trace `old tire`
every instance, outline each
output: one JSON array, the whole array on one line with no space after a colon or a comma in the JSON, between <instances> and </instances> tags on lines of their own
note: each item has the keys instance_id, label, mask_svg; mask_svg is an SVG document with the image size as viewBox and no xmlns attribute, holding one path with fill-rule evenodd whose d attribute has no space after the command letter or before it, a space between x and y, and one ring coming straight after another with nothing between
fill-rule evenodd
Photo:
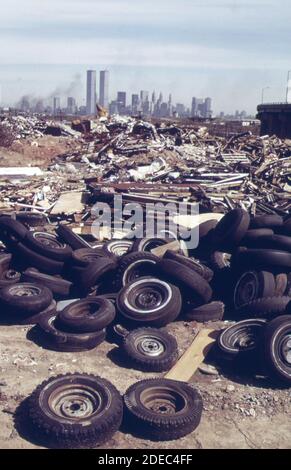
<instances>
[{"instance_id":1,"label":"old tire","mask_svg":"<svg viewBox=\"0 0 291 470\"><path fill-rule=\"evenodd\" d=\"M214 274L213 271L206 266L201 263L197 260L193 258L186 257L180 254L174 252L170 250L168 250L165 254L163 258L164 259L169 259L177 262L183 265L188 267L193 270L201 276L209 283L212 279Z\"/></svg>"},{"instance_id":2,"label":"old tire","mask_svg":"<svg viewBox=\"0 0 291 470\"><path fill-rule=\"evenodd\" d=\"M124 396L124 401L128 418L134 428L146 437L152 440L165 441L178 439L194 431L200 423L203 405L201 396L194 388L185 383L167 379L151 379L147 380L143 380L129 387Z\"/></svg>"},{"instance_id":3,"label":"old tire","mask_svg":"<svg viewBox=\"0 0 291 470\"><path fill-rule=\"evenodd\" d=\"M283 223L283 220L281 216L277 215L258 215L260 216L255 216L251 219L250 224L250 228L253 229L268 228L272 229L275 228L282 227Z\"/></svg>"},{"instance_id":4,"label":"old tire","mask_svg":"<svg viewBox=\"0 0 291 470\"><path fill-rule=\"evenodd\" d=\"M275 291L274 295L277 296L282 296L286 295L289 296L288 292L287 294L288 282L288 278L287 274L283 273L282 273L275 276Z\"/></svg>"},{"instance_id":5,"label":"old tire","mask_svg":"<svg viewBox=\"0 0 291 470\"><path fill-rule=\"evenodd\" d=\"M251 247L255 244L259 242L260 238L263 236L270 236L274 235L274 231L271 229L251 229L246 232L246 233L244 237L241 241L241 246Z\"/></svg>"},{"instance_id":6,"label":"old tire","mask_svg":"<svg viewBox=\"0 0 291 470\"><path fill-rule=\"evenodd\" d=\"M111 240L105 243L102 249L104 253L104 256L119 257L125 255L131 250L133 243L131 240L121 239L117 239L119 240Z\"/></svg>"},{"instance_id":7,"label":"old tire","mask_svg":"<svg viewBox=\"0 0 291 470\"><path fill-rule=\"evenodd\" d=\"M137 238L133 243L131 251L133 252L138 251L149 252L153 249L166 244L170 241L164 238Z\"/></svg>"},{"instance_id":8,"label":"old tire","mask_svg":"<svg viewBox=\"0 0 291 470\"><path fill-rule=\"evenodd\" d=\"M49 274L54 275L62 273L64 267L64 263L59 261L54 260L39 254L34 251L30 249L22 243L18 243L15 249L16 254L20 257L22 263L26 265L26 267L32 267L36 268L40 271Z\"/></svg>"},{"instance_id":9,"label":"old tire","mask_svg":"<svg viewBox=\"0 0 291 470\"><path fill-rule=\"evenodd\" d=\"M22 325L35 325L39 323L44 317L49 317L55 315L56 315L57 305L56 301L54 299L49 306L44 310L36 314L26 317L23 318L18 322Z\"/></svg>"},{"instance_id":10,"label":"old tire","mask_svg":"<svg viewBox=\"0 0 291 470\"><path fill-rule=\"evenodd\" d=\"M223 251L230 252L238 245L245 235L249 227L250 222L250 218L249 214L245 210L238 208L239 209L234 209L229 212L219 221L214 230L213 235L213 241L218 250Z\"/></svg>"},{"instance_id":11,"label":"old tire","mask_svg":"<svg viewBox=\"0 0 291 470\"><path fill-rule=\"evenodd\" d=\"M32 268L27 268L22 274L21 280L24 282L31 282L39 284L45 286L51 290L54 295L61 297L66 297L70 296L73 284L66 280L59 277L56 277L39 272Z\"/></svg>"},{"instance_id":12,"label":"old tire","mask_svg":"<svg viewBox=\"0 0 291 470\"><path fill-rule=\"evenodd\" d=\"M99 260L91 263L85 268L80 268L78 279L80 289L85 292L89 291L93 287L103 278L106 274L111 273L116 269L117 265L115 260L111 258L107 257L99 258Z\"/></svg>"},{"instance_id":13,"label":"old tire","mask_svg":"<svg viewBox=\"0 0 291 470\"><path fill-rule=\"evenodd\" d=\"M271 297L275 295L275 278L273 274L265 271L251 271L243 274L237 282L234 292L234 307L237 309L246 304L250 302L259 298L267 297Z\"/></svg>"},{"instance_id":14,"label":"old tire","mask_svg":"<svg viewBox=\"0 0 291 470\"><path fill-rule=\"evenodd\" d=\"M232 268L237 270L258 269L268 270L279 269L283 268L289 270L291 269L291 253L286 252L277 250L259 249L240 249L232 256L231 263Z\"/></svg>"},{"instance_id":15,"label":"old tire","mask_svg":"<svg viewBox=\"0 0 291 470\"><path fill-rule=\"evenodd\" d=\"M251 317L270 318L281 315L287 313L287 307L289 310L289 306L291 299L291 297L284 296L282 297L267 297L255 300L244 305L235 311L238 317Z\"/></svg>"},{"instance_id":16,"label":"old tire","mask_svg":"<svg viewBox=\"0 0 291 470\"><path fill-rule=\"evenodd\" d=\"M48 233L42 232L34 232L28 231L25 238L23 242L26 245L32 250L41 255L57 261L63 262L71 258L72 250L70 246L62 243L53 235Z\"/></svg>"},{"instance_id":17,"label":"old tire","mask_svg":"<svg viewBox=\"0 0 291 470\"><path fill-rule=\"evenodd\" d=\"M154 278L149 277L147 278L142 278L132 282L123 288L119 293L116 302L117 309L122 316L126 319L137 324L143 324L146 326L164 326L173 321L179 316L182 306L182 300L180 292L178 288L164 281Z\"/></svg>"},{"instance_id":18,"label":"old tire","mask_svg":"<svg viewBox=\"0 0 291 470\"><path fill-rule=\"evenodd\" d=\"M269 373L270 377L273 377L290 385L291 383L291 314L276 318L267 324L264 333L264 354L266 367Z\"/></svg>"},{"instance_id":19,"label":"old tire","mask_svg":"<svg viewBox=\"0 0 291 470\"><path fill-rule=\"evenodd\" d=\"M116 271L115 279L114 283L116 287L120 289L129 283L141 277L149 276L154 274L154 267L161 259L152 254L147 252L132 252L122 257L119 262L118 267Z\"/></svg>"},{"instance_id":20,"label":"old tire","mask_svg":"<svg viewBox=\"0 0 291 470\"><path fill-rule=\"evenodd\" d=\"M41 435L56 446L72 448L85 447L92 447L105 442L111 438L121 425L123 413L123 406L122 399L118 391L108 380L92 375L76 373L51 377L36 388L28 400L28 417L36 433Z\"/></svg>"},{"instance_id":21,"label":"old tire","mask_svg":"<svg viewBox=\"0 0 291 470\"><path fill-rule=\"evenodd\" d=\"M172 260L166 259L162 259L159 263L157 267L164 277L168 279L173 283L179 287L183 292L184 296L190 300L196 300L201 303L207 303L211 300L212 296L212 290L209 284L205 279L192 269L177 262Z\"/></svg>"},{"instance_id":22,"label":"old tire","mask_svg":"<svg viewBox=\"0 0 291 470\"><path fill-rule=\"evenodd\" d=\"M59 315L59 322L66 327L72 329L72 331L84 333L93 332L106 328L115 318L115 308L113 304L110 300L93 296L85 299L82 299L72 303L62 310Z\"/></svg>"},{"instance_id":23,"label":"old tire","mask_svg":"<svg viewBox=\"0 0 291 470\"><path fill-rule=\"evenodd\" d=\"M70 246L74 250L76 250L82 248L90 248L90 245L81 237L77 234L73 232L71 228L64 224L61 224L57 227L56 232L62 241Z\"/></svg>"},{"instance_id":24,"label":"old tire","mask_svg":"<svg viewBox=\"0 0 291 470\"><path fill-rule=\"evenodd\" d=\"M53 299L52 292L46 287L32 283L19 283L11 286L4 287L0 292L0 300L3 306L16 313L22 313L26 316L40 312L46 309L51 303Z\"/></svg>"},{"instance_id":25,"label":"old tire","mask_svg":"<svg viewBox=\"0 0 291 470\"><path fill-rule=\"evenodd\" d=\"M89 248L82 248L74 251L73 250L72 257L72 262L74 266L83 267L87 267L91 262L95 262L99 260L99 258L104 258L105 255L103 250L101 248L97 249Z\"/></svg>"},{"instance_id":26,"label":"old tire","mask_svg":"<svg viewBox=\"0 0 291 470\"><path fill-rule=\"evenodd\" d=\"M139 328L132 331L125 336L123 342L123 350L132 363L134 368L145 371L160 372L169 370L175 363L178 357L178 348L177 343L174 337L166 332L158 329L150 328Z\"/></svg>"},{"instance_id":27,"label":"old tire","mask_svg":"<svg viewBox=\"0 0 291 470\"><path fill-rule=\"evenodd\" d=\"M74 333L66 328L63 328L58 315L42 317L38 323L39 328L45 335L50 345L55 349L61 351L74 352L90 350L96 347L104 341L106 337L106 331L102 330L88 333Z\"/></svg>"},{"instance_id":28,"label":"old tire","mask_svg":"<svg viewBox=\"0 0 291 470\"><path fill-rule=\"evenodd\" d=\"M223 319L225 307L224 303L219 301L215 301L208 304L203 305L199 307L191 308L187 309L185 316L187 320L195 321L200 322L219 321Z\"/></svg>"}]
</instances>

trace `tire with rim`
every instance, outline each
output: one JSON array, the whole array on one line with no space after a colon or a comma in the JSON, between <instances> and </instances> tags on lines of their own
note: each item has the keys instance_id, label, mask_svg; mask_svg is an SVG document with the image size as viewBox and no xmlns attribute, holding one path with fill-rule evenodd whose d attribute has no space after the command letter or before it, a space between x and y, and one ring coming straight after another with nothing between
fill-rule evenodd
<instances>
[{"instance_id":1,"label":"tire with rim","mask_svg":"<svg viewBox=\"0 0 291 470\"><path fill-rule=\"evenodd\" d=\"M47 308L51 303L53 299L52 292L46 287L32 283L19 283L11 286L4 287L0 292L0 300L3 306L10 309L16 313L20 312L27 316L30 314L38 313Z\"/></svg>"},{"instance_id":2,"label":"tire with rim","mask_svg":"<svg viewBox=\"0 0 291 470\"><path fill-rule=\"evenodd\" d=\"M255 300L244 305L235 311L238 317L247 317L245 316L253 317L270 318L281 315L287 313L287 307L289 311L289 305L291 301L291 297L284 296L280 297L267 297Z\"/></svg>"},{"instance_id":3,"label":"tire with rim","mask_svg":"<svg viewBox=\"0 0 291 470\"><path fill-rule=\"evenodd\" d=\"M41 232L34 232L28 231L23 242L26 245L32 250L41 255L49 258L53 260L60 261L62 262L68 260L72 255L72 250L70 246L62 243L53 235L49 233Z\"/></svg>"},{"instance_id":4,"label":"tire with rim","mask_svg":"<svg viewBox=\"0 0 291 470\"><path fill-rule=\"evenodd\" d=\"M119 262L118 267L116 271L115 278L114 282L117 288L121 288L133 281L141 277L149 276L154 274L154 267L161 259L151 253L143 252L132 252L122 257Z\"/></svg>"},{"instance_id":5,"label":"tire with rim","mask_svg":"<svg viewBox=\"0 0 291 470\"><path fill-rule=\"evenodd\" d=\"M54 315L49 317L48 316L42 317L38 323L39 328L45 335L50 345L56 350L60 351L73 352L84 351L93 349L102 343L106 337L106 329L89 333L74 333L67 328L64 328L59 320L59 315Z\"/></svg>"},{"instance_id":6,"label":"tire with rim","mask_svg":"<svg viewBox=\"0 0 291 470\"><path fill-rule=\"evenodd\" d=\"M81 248L91 248L89 244L81 237L77 234L73 232L71 228L64 224L61 224L57 227L56 232L60 238L63 242L68 244L74 250Z\"/></svg>"},{"instance_id":7,"label":"tire with rim","mask_svg":"<svg viewBox=\"0 0 291 470\"><path fill-rule=\"evenodd\" d=\"M219 250L228 251L232 251L234 247L238 246L240 242L245 235L249 227L250 222L250 218L249 214L245 210L238 208L230 211L219 221L214 230L213 235L213 240L216 246Z\"/></svg>"},{"instance_id":8,"label":"tire with rim","mask_svg":"<svg viewBox=\"0 0 291 470\"><path fill-rule=\"evenodd\" d=\"M36 433L42 436L55 446L74 448L81 447L92 447L105 442L111 438L121 425L123 413L123 406L122 399L118 391L108 380L92 375L76 373L51 377L36 388L28 400L28 417Z\"/></svg>"},{"instance_id":9,"label":"tire with rim","mask_svg":"<svg viewBox=\"0 0 291 470\"><path fill-rule=\"evenodd\" d=\"M43 318L48 317L55 315L56 315L57 308L57 304L55 300L53 300L49 306L47 308L40 312L36 314L25 317L20 319L19 324L24 325L37 325Z\"/></svg>"},{"instance_id":10,"label":"tire with rim","mask_svg":"<svg viewBox=\"0 0 291 470\"><path fill-rule=\"evenodd\" d=\"M246 304L250 302L259 298L267 297L271 297L275 295L275 278L273 274L265 271L255 272L256 271L251 271L243 274L238 281L235 287L234 294L234 307L237 309Z\"/></svg>"},{"instance_id":11,"label":"tire with rim","mask_svg":"<svg viewBox=\"0 0 291 470\"><path fill-rule=\"evenodd\" d=\"M181 255L170 250L168 250L165 254L163 258L164 259L168 259L179 262L179 263L192 269L201 276L207 281L210 282L212 279L214 274L213 271L206 266L201 263L197 260L191 257L191 258Z\"/></svg>"},{"instance_id":12,"label":"tire with rim","mask_svg":"<svg viewBox=\"0 0 291 470\"><path fill-rule=\"evenodd\" d=\"M15 284L19 282L21 278L21 273L11 267L11 265L12 255L8 254L4 254L0 256L0 289L7 286Z\"/></svg>"},{"instance_id":13,"label":"tire with rim","mask_svg":"<svg viewBox=\"0 0 291 470\"><path fill-rule=\"evenodd\" d=\"M226 359L232 360L238 358L238 356L244 356L248 358L255 357L260 349L262 342L263 332L266 325L266 320L262 319L248 319L239 322L223 330L218 337L217 344L220 354Z\"/></svg>"},{"instance_id":14,"label":"tire with rim","mask_svg":"<svg viewBox=\"0 0 291 470\"><path fill-rule=\"evenodd\" d=\"M275 269L284 269L291 270L291 253L286 252L277 250L259 249L240 249L232 256L231 263L231 267L235 270L258 269L272 270Z\"/></svg>"},{"instance_id":15,"label":"tire with rim","mask_svg":"<svg viewBox=\"0 0 291 470\"><path fill-rule=\"evenodd\" d=\"M178 439L194 431L198 426L201 419L203 404L200 394L186 383L162 378L160 379L153 379L143 380L129 387L124 396L124 401L128 418L132 425L133 429L138 430L139 433L152 440L165 441Z\"/></svg>"},{"instance_id":16,"label":"tire with rim","mask_svg":"<svg viewBox=\"0 0 291 470\"><path fill-rule=\"evenodd\" d=\"M131 249L133 244L134 243L130 240L123 239L120 239L116 240L111 240L105 243L102 249L104 253L104 256L111 256L116 257L114 256L120 257L127 254Z\"/></svg>"},{"instance_id":17,"label":"tire with rim","mask_svg":"<svg viewBox=\"0 0 291 470\"><path fill-rule=\"evenodd\" d=\"M201 276L196 272L188 267L181 264L175 261L167 259L162 259L159 263L157 267L164 277L179 287L183 293L185 298L187 298L190 300L196 300L201 303L207 303L211 300L212 296L212 290L208 282Z\"/></svg>"},{"instance_id":18,"label":"tire with rim","mask_svg":"<svg viewBox=\"0 0 291 470\"><path fill-rule=\"evenodd\" d=\"M16 213L16 220L29 227L38 227L43 226L47 224L47 219L45 215L37 212L33 212L24 211Z\"/></svg>"},{"instance_id":19,"label":"tire with rim","mask_svg":"<svg viewBox=\"0 0 291 470\"><path fill-rule=\"evenodd\" d=\"M291 314L279 317L266 324L264 335L264 353L265 361L270 377L274 377L290 385L291 383Z\"/></svg>"},{"instance_id":20,"label":"tire with rim","mask_svg":"<svg viewBox=\"0 0 291 470\"><path fill-rule=\"evenodd\" d=\"M138 324L143 324L149 326L164 326L169 323L174 321L179 315L182 307L182 300L180 292L178 288L162 280L150 277L148 278L142 278L132 282L123 288L119 293L116 302L117 310L125 319Z\"/></svg>"},{"instance_id":21,"label":"tire with rim","mask_svg":"<svg viewBox=\"0 0 291 470\"><path fill-rule=\"evenodd\" d=\"M114 272L117 266L117 264L115 260L111 258L107 257L99 258L99 260L91 263L85 268L80 268L78 279L80 289L86 292L95 286L107 274Z\"/></svg>"},{"instance_id":22,"label":"tire with rim","mask_svg":"<svg viewBox=\"0 0 291 470\"><path fill-rule=\"evenodd\" d=\"M178 346L175 338L166 332L158 329L150 328L139 328L128 333L123 340L123 349L127 356L133 364L134 368L145 371L160 372L169 370L174 365L178 358Z\"/></svg>"},{"instance_id":23,"label":"tire with rim","mask_svg":"<svg viewBox=\"0 0 291 470\"><path fill-rule=\"evenodd\" d=\"M192 320L200 322L219 321L223 319L225 307L224 303L219 301L215 301L198 307L188 308L185 316L187 320Z\"/></svg>"},{"instance_id":24,"label":"tire with rim","mask_svg":"<svg viewBox=\"0 0 291 470\"><path fill-rule=\"evenodd\" d=\"M110 323L112 323L115 317L115 308L113 304L110 300L93 296L86 299L82 299L72 303L66 307L59 313L59 322L66 327L72 329L72 331L84 333L105 329Z\"/></svg>"},{"instance_id":25,"label":"tire with rim","mask_svg":"<svg viewBox=\"0 0 291 470\"><path fill-rule=\"evenodd\" d=\"M21 223L7 216L2 216L0 219L0 240L9 248L13 248L15 244L24 239L28 231L26 227Z\"/></svg>"}]
</instances>

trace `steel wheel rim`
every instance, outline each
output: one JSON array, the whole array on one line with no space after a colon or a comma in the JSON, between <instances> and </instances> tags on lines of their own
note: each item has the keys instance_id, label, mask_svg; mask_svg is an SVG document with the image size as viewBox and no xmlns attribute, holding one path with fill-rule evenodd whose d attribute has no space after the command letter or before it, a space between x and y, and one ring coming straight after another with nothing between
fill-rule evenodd
<instances>
[{"instance_id":1,"label":"steel wheel rim","mask_svg":"<svg viewBox=\"0 0 291 470\"><path fill-rule=\"evenodd\" d=\"M258 283L256 278L253 273L247 273L242 276L237 285L234 292L235 306L239 307L248 303L255 299L257 295L258 287Z\"/></svg>"},{"instance_id":2,"label":"steel wheel rim","mask_svg":"<svg viewBox=\"0 0 291 470\"><path fill-rule=\"evenodd\" d=\"M287 366L291 368L291 331L288 335L284 336L284 338L280 341L279 348L281 359Z\"/></svg>"},{"instance_id":3,"label":"steel wheel rim","mask_svg":"<svg viewBox=\"0 0 291 470\"><path fill-rule=\"evenodd\" d=\"M142 335L144 336L139 337L135 342L135 346L137 350L143 354L143 355L151 357L157 357L164 353L165 351L165 346L163 342L158 338L154 336Z\"/></svg>"},{"instance_id":4,"label":"steel wheel rim","mask_svg":"<svg viewBox=\"0 0 291 470\"><path fill-rule=\"evenodd\" d=\"M158 386L154 387L150 387L142 392L141 391L140 400L143 406L147 409L161 415L174 415L182 412L186 407L187 401L183 394L169 388L165 386Z\"/></svg>"},{"instance_id":5,"label":"steel wheel rim","mask_svg":"<svg viewBox=\"0 0 291 470\"><path fill-rule=\"evenodd\" d=\"M11 288L10 289L10 294L17 297L29 297L36 296L40 295L41 291L41 290L39 287L31 285L32 286L23 286L19 285Z\"/></svg>"},{"instance_id":6,"label":"steel wheel rim","mask_svg":"<svg viewBox=\"0 0 291 470\"><path fill-rule=\"evenodd\" d=\"M155 312L165 305L167 305L170 300L171 296L171 290L169 285L163 281L157 281L150 280L146 281L146 286L144 280L141 280L134 283L128 288L127 295L125 299L125 303L128 308L137 311L140 313L150 313Z\"/></svg>"},{"instance_id":7,"label":"steel wheel rim","mask_svg":"<svg viewBox=\"0 0 291 470\"><path fill-rule=\"evenodd\" d=\"M71 385L58 387L49 397L48 404L51 412L60 417L73 420L81 420L89 417L95 414L100 410L102 401L101 395L91 387L79 384L72 386Z\"/></svg>"},{"instance_id":8,"label":"steel wheel rim","mask_svg":"<svg viewBox=\"0 0 291 470\"><path fill-rule=\"evenodd\" d=\"M132 246L132 242L128 240L119 241L113 242L112 243L108 245L108 250L113 254L120 257L127 253L131 247Z\"/></svg>"},{"instance_id":9,"label":"steel wheel rim","mask_svg":"<svg viewBox=\"0 0 291 470\"><path fill-rule=\"evenodd\" d=\"M45 233L39 232L34 232L32 237L44 246L50 248L58 249L62 249L64 248L64 244L63 244L56 239L53 235Z\"/></svg>"}]
</instances>

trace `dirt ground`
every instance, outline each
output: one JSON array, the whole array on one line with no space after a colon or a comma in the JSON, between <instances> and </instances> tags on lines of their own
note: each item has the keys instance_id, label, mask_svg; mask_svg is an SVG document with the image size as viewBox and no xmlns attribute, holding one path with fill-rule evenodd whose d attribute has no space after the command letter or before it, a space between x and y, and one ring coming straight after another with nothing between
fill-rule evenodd
<instances>
[{"instance_id":1,"label":"dirt ground","mask_svg":"<svg viewBox=\"0 0 291 470\"><path fill-rule=\"evenodd\" d=\"M216 362L217 375L205 375L198 371L191 381L202 394L204 401L204 409L201 423L196 431L180 440L160 443L140 439L130 433L135 431L124 428L115 435L103 448L108 449L128 449L132 448L147 449L232 449L291 448L291 427L290 423L291 401L291 389L278 389L267 379L242 370L226 369ZM158 374L147 374L130 368L120 353L116 344L105 342L95 349L87 352L69 353L47 350L40 341L37 327L7 326L3 320L0 329L0 448L5 449L17 448L24 449L44 447L43 443L38 442L28 433L23 402L39 383L51 376L74 371L92 373L110 380L122 394L129 385L141 379L157 376ZM178 341L181 354L190 345L195 334L196 323L177 322L168 326L167 330L175 335Z\"/></svg>"}]
</instances>

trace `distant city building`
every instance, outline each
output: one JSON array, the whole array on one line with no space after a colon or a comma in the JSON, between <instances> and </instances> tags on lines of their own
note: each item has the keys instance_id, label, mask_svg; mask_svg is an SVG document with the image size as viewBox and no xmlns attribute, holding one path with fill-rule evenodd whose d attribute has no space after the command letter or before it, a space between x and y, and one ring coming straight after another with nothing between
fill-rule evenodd
<instances>
[{"instance_id":1,"label":"distant city building","mask_svg":"<svg viewBox=\"0 0 291 470\"><path fill-rule=\"evenodd\" d=\"M67 110L68 114L75 114L77 109L76 102L75 98L73 97L68 97L67 100Z\"/></svg>"},{"instance_id":2,"label":"distant city building","mask_svg":"<svg viewBox=\"0 0 291 470\"><path fill-rule=\"evenodd\" d=\"M141 90L140 93L140 99L142 104L148 102L149 100L149 92L144 90Z\"/></svg>"},{"instance_id":3,"label":"distant city building","mask_svg":"<svg viewBox=\"0 0 291 470\"><path fill-rule=\"evenodd\" d=\"M35 112L38 113L43 113L45 110L45 108L43 100L38 100L35 104Z\"/></svg>"},{"instance_id":4,"label":"distant city building","mask_svg":"<svg viewBox=\"0 0 291 470\"><path fill-rule=\"evenodd\" d=\"M194 97L192 98L191 115L192 117L209 118L211 118L212 112L211 110L212 102L211 98L206 98L205 100L198 98Z\"/></svg>"},{"instance_id":5,"label":"distant city building","mask_svg":"<svg viewBox=\"0 0 291 470\"><path fill-rule=\"evenodd\" d=\"M87 114L94 115L96 114L96 105L97 101L96 90L96 71L92 70L88 70L87 73L87 97L86 104Z\"/></svg>"},{"instance_id":6,"label":"distant city building","mask_svg":"<svg viewBox=\"0 0 291 470\"><path fill-rule=\"evenodd\" d=\"M109 103L109 72L108 70L100 71L99 97L99 104L103 107L107 109L108 109Z\"/></svg>"},{"instance_id":7,"label":"distant city building","mask_svg":"<svg viewBox=\"0 0 291 470\"><path fill-rule=\"evenodd\" d=\"M139 95L137 94L132 94L131 107L131 111L133 115L137 115L140 110L140 102Z\"/></svg>"},{"instance_id":8,"label":"distant city building","mask_svg":"<svg viewBox=\"0 0 291 470\"><path fill-rule=\"evenodd\" d=\"M120 91L117 94L118 114L125 114L126 110L126 92Z\"/></svg>"},{"instance_id":9,"label":"distant city building","mask_svg":"<svg viewBox=\"0 0 291 470\"><path fill-rule=\"evenodd\" d=\"M58 114L60 111L61 110L60 97L54 97L53 100L53 111L54 115Z\"/></svg>"}]
</instances>

